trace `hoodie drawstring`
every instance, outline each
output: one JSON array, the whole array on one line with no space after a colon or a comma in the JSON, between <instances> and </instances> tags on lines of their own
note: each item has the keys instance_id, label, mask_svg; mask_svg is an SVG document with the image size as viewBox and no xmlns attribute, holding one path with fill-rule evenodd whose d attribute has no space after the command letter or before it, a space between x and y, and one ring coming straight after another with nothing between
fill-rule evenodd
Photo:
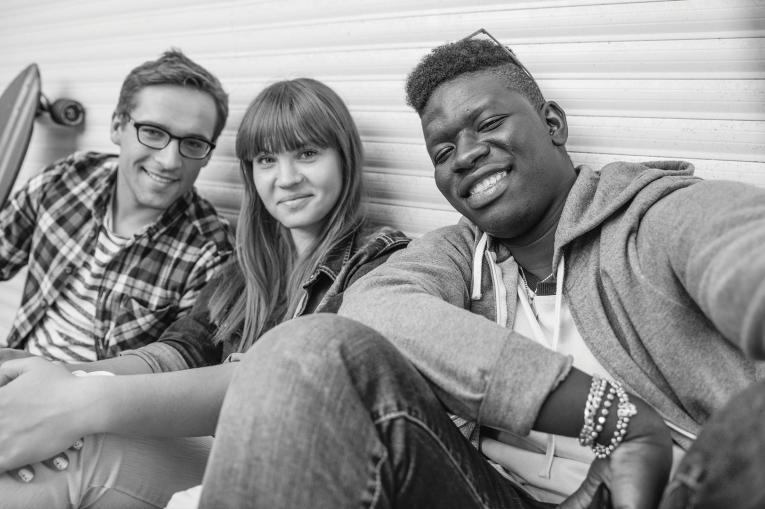
<instances>
[{"instance_id":1,"label":"hoodie drawstring","mask_svg":"<svg viewBox=\"0 0 765 509\"><path fill-rule=\"evenodd\" d=\"M495 294L496 322L503 327L507 325L507 295L500 268L496 263L493 253L487 249L488 235L484 232L476 245L473 260L471 300L478 300L482 298L481 284L483 259L486 258L490 271ZM565 263L562 256L556 268L556 288L555 317L552 341L549 346L553 351L557 351L561 330L561 321L564 272ZM521 305L532 328L536 340L542 344L547 344L547 338L532 308L527 295L518 284L517 291ZM550 479L555 452L555 436L548 433L544 467L539 473L540 477Z\"/></svg>"},{"instance_id":2,"label":"hoodie drawstring","mask_svg":"<svg viewBox=\"0 0 765 509\"><path fill-rule=\"evenodd\" d=\"M555 318L553 326L553 333L552 342L548 345L553 351L557 351L561 330L561 322L564 270L565 264L562 256L556 269L556 285ZM536 341L542 344L547 344L547 338L541 327L536 315L531 307L528 297L518 284L517 290L521 305L532 328ZM551 470L555 452L555 436L548 433L545 457L545 463L538 475L544 478L549 479L551 475Z\"/></svg>"},{"instance_id":3,"label":"hoodie drawstring","mask_svg":"<svg viewBox=\"0 0 765 509\"><path fill-rule=\"evenodd\" d=\"M472 277L471 299L475 301L482 298L481 288L482 270L482 260L485 252L488 239L487 233L483 233L474 251Z\"/></svg>"},{"instance_id":4,"label":"hoodie drawstring","mask_svg":"<svg viewBox=\"0 0 765 509\"><path fill-rule=\"evenodd\" d=\"M507 295L500 268L496 263L495 254L487 249L488 235L483 233L476 247L473 259L473 263L471 297L472 300L478 300L482 298L481 286L482 272L482 264L483 258L486 258L489 268L494 290L496 312L495 317L496 323L504 327L507 325Z\"/></svg>"}]
</instances>

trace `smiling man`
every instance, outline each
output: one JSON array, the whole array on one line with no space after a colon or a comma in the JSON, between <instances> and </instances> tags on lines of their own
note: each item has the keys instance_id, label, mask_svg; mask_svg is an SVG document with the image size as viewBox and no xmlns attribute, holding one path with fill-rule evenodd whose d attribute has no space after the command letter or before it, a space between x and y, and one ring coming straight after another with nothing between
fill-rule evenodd
<instances>
[{"instance_id":1,"label":"smiling man","mask_svg":"<svg viewBox=\"0 0 765 509\"><path fill-rule=\"evenodd\" d=\"M747 440L724 449L723 474L692 451L696 435L732 395L744 393L736 420L718 421L717 434L739 437L762 427L751 387L764 373L765 337L765 191L746 184L697 179L690 164L677 161L610 164L600 170L574 166L566 150L568 127L562 107L544 99L533 78L508 49L495 41L472 36L434 49L413 70L407 81L407 99L419 114L438 189L464 217L459 223L422 235L347 290L338 316L302 317L276 327L254 344L236 370L224 401L199 507L297 507L538 508L542 507L652 509L658 506L673 464L682 461L670 486L673 491L689 489L693 500L716 500L706 507L762 507L761 466ZM735 489L718 489L705 478L735 480Z\"/></svg>"},{"instance_id":2,"label":"smiling man","mask_svg":"<svg viewBox=\"0 0 765 509\"><path fill-rule=\"evenodd\" d=\"M110 128L111 139L119 148L119 156L92 152L74 154L47 167L17 192L0 213L0 277L7 280L25 265L29 266L22 302L7 341L9 347L65 362L81 362L107 358L154 341L170 323L189 311L198 293L232 251L228 225L193 188L198 173L209 161L228 114L227 96L217 78L177 50L172 50L133 69L124 80Z\"/></svg>"}]
</instances>

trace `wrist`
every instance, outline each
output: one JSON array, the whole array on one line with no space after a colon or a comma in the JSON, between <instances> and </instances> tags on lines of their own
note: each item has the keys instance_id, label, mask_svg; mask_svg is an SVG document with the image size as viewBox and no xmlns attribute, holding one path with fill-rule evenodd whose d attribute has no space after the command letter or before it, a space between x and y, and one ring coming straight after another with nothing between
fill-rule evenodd
<instances>
[{"instance_id":1,"label":"wrist","mask_svg":"<svg viewBox=\"0 0 765 509\"><path fill-rule=\"evenodd\" d=\"M598 458L608 458L622 442L647 438L658 445L671 444L669 430L658 413L649 405L636 396L628 394L621 383L608 381L598 376L593 376L584 411L584 422L579 435L580 445L590 447Z\"/></svg>"},{"instance_id":2,"label":"wrist","mask_svg":"<svg viewBox=\"0 0 765 509\"><path fill-rule=\"evenodd\" d=\"M636 396L630 395L631 400L636 408L637 414L633 416L624 439L626 441L641 437L652 436L652 437L666 439L667 442L671 443L671 438L668 427L660 415L654 408L644 401Z\"/></svg>"},{"instance_id":3,"label":"wrist","mask_svg":"<svg viewBox=\"0 0 765 509\"><path fill-rule=\"evenodd\" d=\"M80 398L84 403L77 413L76 419L81 435L109 432L111 423L119 409L113 406L114 398L109 398L109 388L112 384L114 376L105 376L87 373L86 376L78 377L78 393Z\"/></svg>"}]
</instances>

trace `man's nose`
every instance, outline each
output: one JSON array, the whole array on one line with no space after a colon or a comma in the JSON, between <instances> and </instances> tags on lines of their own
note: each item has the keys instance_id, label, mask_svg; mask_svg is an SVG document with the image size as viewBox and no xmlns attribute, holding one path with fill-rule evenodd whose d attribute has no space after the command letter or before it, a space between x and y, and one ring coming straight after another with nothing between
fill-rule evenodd
<instances>
[{"instance_id":1,"label":"man's nose","mask_svg":"<svg viewBox=\"0 0 765 509\"><path fill-rule=\"evenodd\" d=\"M164 169L172 169L180 167L182 164L182 156L179 150L179 145L180 141L175 139L171 139L167 146L162 149L159 149L157 154L155 155L155 159L162 165Z\"/></svg>"},{"instance_id":2,"label":"man's nose","mask_svg":"<svg viewBox=\"0 0 765 509\"><path fill-rule=\"evenodd\" d=\"M455 169L458 170L472 169L478 161L488 153L489 149L488 145L480 140L476 133L468 132L461 132L457 137L455 149Z\"/></svg>"}]
</instances>

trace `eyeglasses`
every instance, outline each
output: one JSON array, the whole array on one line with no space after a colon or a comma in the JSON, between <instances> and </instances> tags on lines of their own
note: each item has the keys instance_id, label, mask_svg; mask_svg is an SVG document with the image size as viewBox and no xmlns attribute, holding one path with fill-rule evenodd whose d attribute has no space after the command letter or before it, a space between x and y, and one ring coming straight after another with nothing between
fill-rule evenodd
<instances>
[{"instance_id":1,"label":"eyeglasses","mask_svg":"<svg viewBox=\"0 0 765 509\"><path fill-rule=\"evenodd\" d=\"M174 139L179 140L179 152L184 157L197 160L205 158L215 146L212 142L206 140L198 137L179 137L171 134L164 129L153 124L141 123L137 122L129 115L127 115L128 119L132 122L136 130L138 140L141 144L150 148L160 150L165 148Z\"/></svg>"},{"instance_id":2,"label":"eyeglasses","mask_svg":"<svg viewBox=\"0 0 765 509\"><path fill-rule=\"evenodd\" d=\"M498 46L503 49L514 65L515 63L531 80L535 81L532 75L524 65L519 60L511 49L501 43L487 31L483 28L481 28L462 39L463 40L468 40L474 38L487 38Z\"/></svg>"}]
</instances>

